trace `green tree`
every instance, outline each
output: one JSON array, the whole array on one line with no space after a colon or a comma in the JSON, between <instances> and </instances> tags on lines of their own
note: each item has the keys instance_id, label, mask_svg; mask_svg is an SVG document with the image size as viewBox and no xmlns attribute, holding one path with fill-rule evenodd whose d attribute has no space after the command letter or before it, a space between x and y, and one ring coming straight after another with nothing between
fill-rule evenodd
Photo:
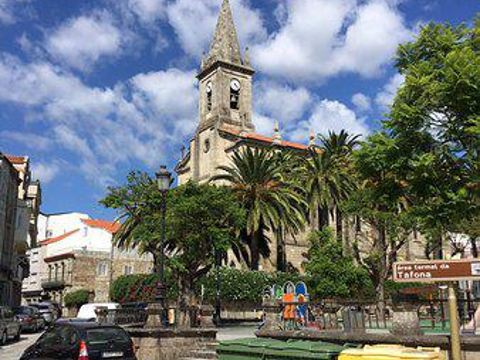
<instances>
[{"instance_id":1,"label":"green tree","mask_svg":"<svg viewBox=\"0 0 480 360\"><path fill-rule=\"evenodd\" d=\"M257 148L253 149L248 147L232 154L232 165L218 167L223 173L212 178L212 181L226 181L237 195L247 212L247 221L245 230L250 249L251 259L250 266L252 270L258 270L260 256L269 257L269 244L266 236L267 230L275 231L280 227L289 232L296 232L303 228L304 220L304 202L297 188L285 178L282 165L275 161L275 151Z\"/></svg>"},{"instance_id":2,"label":"green tree","mask_svg":"<svg viewBox=\"0 0 480 360\"><path fill-rule=\"evenodd\" d=\"M78 309L83 305L88 303L89 302L90 292L87 290L82 290L73 291L66 294L64 300L65 306L68 308L73 308Z\"/></svg>"},{"instance_id":3,"label":"green tree","mask_svg":"<svg viewBox=\"0 0 480 360\"><path fill-rule=\"evenodd\" d=\"M330 131L327 136L323 135L319 135L321 143L320 147L327 157L331 158L333 163L335 164L335 172L340 172L345 174L344 180L346 181L346 191L343 191L343 196L333 198L336 224L336 230L337 238L341 241L343 241L343 213L341 209L341 203L347 199L349 195L356 187L354 179L355 172L353 166L352 155L354 150L359 144L360 135L350 135L346 130L342 130L338 133L332 132ZM351 248L347 238L345 238L344 246L344 250L348 250Z\"/></svg>"},{"instance_id":4,"label":"green tree","mask_svg":"<svg viewBox=\"0 0 480 360\"><path fill-rule=\"evenodd\" d=\"M141 255L147 253L152 255L154 259L154 263L157 264L157 255L160 249L160 235L158 219L161 203L161 193L158 191L156 182L152 179L147 174L139 172L132 172L128 174L126 184L116 187L109 187L106 196L100 202L103 206L116 210L122 223L122 227L115 233L113 240L116 247L130 249L137 249Z\"/></svg>"},{"instance_id":5,"label":"green tree","mask_svg":"<svg viewBox=\"0 0 480 360\"><path fill-rule=\"evenodd\" d=\"M338 299L363 299L371 297L374 292L374 287L365 269L361 267L356 266L352 258L343 254L342 243L335 238L329 228L324 228L323 230L312 233L309 238L310 242L310 248L308 252L308 261L304 264L306 273L309 278L308 282L311 294L317 299L337 298Z\"/></svg>"},{"instance_id":6,"label":"green tree","mask_svg":"<svg viewBox=\"0 0 480 360\"><path fill-rule=\"evenodd\" d=\"M395 174L399 164L394 161L399 150L396 146L394 140L390 138L384 133L379 132L369 137L354 154L357 177L360 185L345 204L346 211L368 225L369 230L367 236L357 236L354 243L354 255L358 263L367 268L370 276L376 288L379 299L385 301L385 282L390 277L393 263L397 260L398 253L404 247L415 227L415 222L404 191L404 184Z\"/></svg>"},{"instance_id":7,"label":"green tree","mask_svg":"<svg viewBox=\"0 0 480 360\"><path fill-rule=\"evenodd\" d=\"M424 233L432 235L436 238L438 247L449 232L459 232L467 234L473 239L478 238L479 220L479 166L478 152L480 145L480 43L480 18L477 16L472 27L462 25L455 27L448 24L429 24L422 29L416 40L400 46L397 52L396 64L399 72L405 76L405 82L400 88L393 104L389 118L384 125L398 150L392 160L398 164L395 175L405 182L407 196L411 201Z\"/></svg>"},{"instance_id":8,"label":"green tree","mask_svg":"<svg viewBox=\"0 0 480 360\"><path fill-rule=\"evenodd\" d=\"M310 221L314 222L317 218L319 230L329 225L329 212L336 207L339 207L341 202L347 199L349 195L355 188L355 184L354 179L348 169L344 167L343 162L347 160L342 156L326 151L323 148L311 147L307 156L302 158L302 164L298 173L299 181L303 186L305 190L307 200L309 205Z\"/></svg>"},{"instance_id":9,"label":"green tree","mask_svg":"<svg viewBox=\"0 0 480 360\"><path fill-rule=\"evenodd\" d=\"M245 211L234 195L231 189L209 185L199 185L191 182L168 191L166 221L167 226L166 241L167 264L181 291L190 301L194 302L193 282L211 269L214 263L216 251L223 253L231 249L237 254L246 253L238 239L239 231L244 228L246 218ZM145 174L133 173L128 176L126 185L109 189L109 193L101 203L120 212L126 218L115 238L116 245L120 248L131 249L138 249L140 253L151 253L157 260L157 254L161 251L160 244L161 214L160 209L162 196L158 190L154 181Z\"/></svg>"}]
</instances>

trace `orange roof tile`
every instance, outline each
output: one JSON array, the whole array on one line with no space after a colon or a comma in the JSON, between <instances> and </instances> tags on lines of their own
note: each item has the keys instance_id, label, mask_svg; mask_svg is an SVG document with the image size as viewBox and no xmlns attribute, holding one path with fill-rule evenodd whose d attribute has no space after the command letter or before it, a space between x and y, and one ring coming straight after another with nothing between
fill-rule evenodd
<instances>
[{"instance_id":1,"label":"orange roof tile","mask_svg":"<svg viewBox=\"0 0 480 360\"><path fill-rule=\"evenodd\" d=\"M64 239L72 235L80 230L81 229L76 229L74 230L64 234L57 237L46 239L38 243L42 246L50 244L55 243Z\"/></svg>"},{"instance_id":2,"label":"orange roof tile","mask_svg":"<svg viewBox=\"0 0 480 360\"><path fill-rule=\"evenodd\" d=\"M235 132L228 130L222 130L233 135L246 139L250 139L267 143L272 144L274 144L275 139L273 138L257 134L249 134L241 135L237 132ZM307 150L308 146L302 144L281 140L278 143L279 146L281 146L298 149L301 150Z\"/></svg>"},{"instance_id":3,"label":"orange roof tile","mask_svg":"<svg viewBox=\"0 0 480 360\"><path fill-rule=\"evenodd\" d=\"M116 233L119 229L121 225L120 223L116 222L112 222L101 220L85 219L81 221L88 226L93 227L100 228L112 234Z\"/></svg>"},{"instance_id":4,"label":"orange roof tile","mask_svg":"<svg viewBox=\"0 0 480 360\"><path fill-rule=\"evenodd\" d=\"M10 155L5 155L9 161L13 164L22 164L26 161L26 157L22 157Z\"/></svg>"}]
</instances>

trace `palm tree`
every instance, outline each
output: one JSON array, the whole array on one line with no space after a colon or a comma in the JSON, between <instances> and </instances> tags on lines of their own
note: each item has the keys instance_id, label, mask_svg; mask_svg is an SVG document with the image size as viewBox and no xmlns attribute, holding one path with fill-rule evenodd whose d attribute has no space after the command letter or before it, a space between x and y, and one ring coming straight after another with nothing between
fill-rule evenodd
<instances>
[{"instance_id":1,"label":"palm tree","mask_svg":"<svg viewBox=\"0 0 480 360\"><path fill-rule=\"evenodd\" d=\"M351 154L351 150L355 145L357 137L351 137L343 130L340 134L330 133L328 137L319 136L322 142L322 147L310 147L308 157L304 158L300 173L301 180L304 185L309 205L310 219L318 218L318 223L319 229L329 225L328 216L330 211L338 209L341 202L346 199L351 192L355 189L355 183L351 173L346 167L347 163L347 155ZM340 220L337 224L337 233L341 234L343 229L340 225L341 217L337 216Z\"/></svg>"},{"instance_id":2,"label":"palm tree","mask_svg":"<svg viewBox=\"0 0 480 360\"><path fill-rule=\"evenodd\" d=\"M276 152L268 149L247 147L233 154L231 166L219 166L223 173L213 177L210 181L225 181L234 189L247 211L247 224L245 232L249 239L248 244L250 248L251 258L250 266L252 270L258 270L259 266L260 255L268 253L269 246L266 234L269 230L275 232L279 227L292 232L297 232L301 230L304 223L304 207L305 203L294 185L287 181L283 172L284 167L275 160Z\"/></svg>"},{"instance_id":3,"label":"palm tree","mask_svg":"<svg viewBox=\"0 0 480 360\"><path fill-rule=\"evenodd\" d=\"M338 169L343 172L351 175L353 171L352 161L351 157L354 149L359 143L360 135L350 135L346 130L341 130L338 134L334 132L330 131L327 136L319 135L322 149L328 157L332 158L333 161ZM339 203L335 201L334 208L331 210L335 212L336 231L337 237L340 241L343 241L343 215L340 209ZM352 177L348 177L347 181L352 181ZM348 244L344 244L346 249L350 246Z\"/></svg>"}]
</instances>

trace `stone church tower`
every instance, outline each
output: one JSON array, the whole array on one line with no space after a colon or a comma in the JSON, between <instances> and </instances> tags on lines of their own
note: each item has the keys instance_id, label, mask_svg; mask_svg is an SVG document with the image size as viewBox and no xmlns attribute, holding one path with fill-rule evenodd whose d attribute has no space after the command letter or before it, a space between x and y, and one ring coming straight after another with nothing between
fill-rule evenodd
<instances>
[{"instance_id":1,"label":"stone church tower","mask_svg":"<svg viewBox=\"0 0 480 360\"><path fill-rule=\"evenodd\" d=\"M285 149L291 151L306 152L309 146L282 140L278 130L273 138L255 134L255 128L252 122L252 105L253 93L252 80L255 72L250 63L247 49L243 57L228 0L223 0L218 21L208 55L202 61L200 72L197 76L199 83L199 122L187 152L182 154L182 158L175 168L178 178L179 185L192 181L205 182L221 172L219 166L229 165L231 155L243 147L270 147L279 150ZM270 234L271 246L271 256L267 259L262 259L260 267L264 270L275 270L280 263L300 269L305 259L304 255L308 250L308 239L309 229L302 234ZM354 237L354 232L348 224L344 228Z\"/></svg>"}]
</instances>

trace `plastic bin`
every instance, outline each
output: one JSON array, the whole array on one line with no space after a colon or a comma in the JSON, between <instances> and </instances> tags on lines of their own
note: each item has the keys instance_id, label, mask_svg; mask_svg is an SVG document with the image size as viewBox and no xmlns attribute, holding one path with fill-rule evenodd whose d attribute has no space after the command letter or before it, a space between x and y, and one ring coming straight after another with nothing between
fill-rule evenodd
<instances>
[{"instance_id":1,"label":"plastic bin","mask_svg":"<svg viewBox=\"0 0 480 360\"><path fill-rule=\"evenodd\" d=\"M346 348L340 345L317 341L288 340L290 341L269 345L265 351L265 360L287 360L285 359L294 360L308 359L329 360L336 360L341 352Z\"/></svg>"},{"instance_id":2,"label":"plastic bin","mask_svg":"<svg viewBox=\"0 0 480 360\"><path fill-rule=\"evenodd\" d=\"M445 360L444 356L439 348L409 348L399 345L377 345L375 346L366 346L362 349L349 349L342 351L338 360L418 360Z\"/></svg>"},{"instance_id":3,"label":"plastic bin","mask_svg":"<svg viewBox=\"0 0 480 360\"><path fill-rule=\"evenodd\" d=\"M245 339L239 339L220 342L217 347L217 353L219 360L263 360L265 357L265 353L267 346L271 346L282 342L283 341L265 338L249 338Z\"/></svg>"}]
</instances>

